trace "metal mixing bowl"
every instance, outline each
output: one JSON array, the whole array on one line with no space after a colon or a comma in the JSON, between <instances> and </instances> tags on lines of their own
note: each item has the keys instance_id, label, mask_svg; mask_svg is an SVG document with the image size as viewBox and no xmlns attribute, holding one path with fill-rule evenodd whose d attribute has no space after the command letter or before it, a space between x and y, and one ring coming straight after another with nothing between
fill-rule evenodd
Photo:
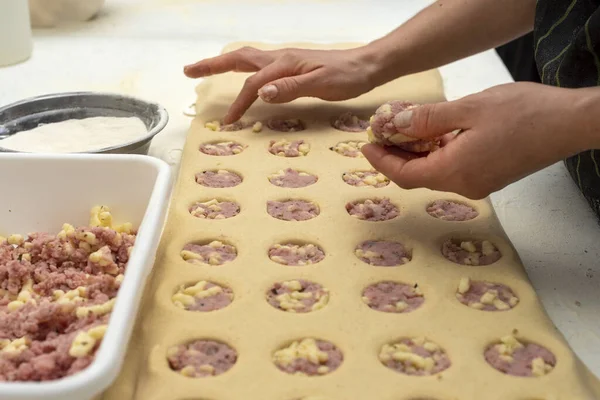
<instances>
[{"instance_id":1,"label":"metal mixing bowl","mask_svg":"<svg viewBox=\"0 0 600 400\"><path fill-rule=\"evenodd\" d=\"M0 152L18 152L2 148L2 139L21 131L33 129L42 124L54 123L72 119L80 119L94 117L136 117L143 121L149 133L136 141L124 143L120 145L87 152L85 153L112 153L147 154L152 140L166 125L168 121L168 114L164 107L132 97L117 94L90 92L71 92L39 96L23 100L0 108Z\"/></svg>"}]
</instances>

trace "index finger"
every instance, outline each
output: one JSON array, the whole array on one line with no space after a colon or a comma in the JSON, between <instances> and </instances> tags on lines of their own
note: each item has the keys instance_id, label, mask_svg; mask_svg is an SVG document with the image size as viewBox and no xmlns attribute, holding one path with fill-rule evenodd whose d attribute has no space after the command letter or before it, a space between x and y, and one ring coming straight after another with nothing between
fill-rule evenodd
<instances>
[{"instance_id":1,"label":"index finger","mask_svg":"<svg viewBox=\"0 0 600 400\"><path fill-rule=\"evenodd\" d=\"M206 77L231 71L236 72L256 72L272 62L273 58L266 51L262 51L255 49L244 48L214 57L205 59L184 67L184 74L191 78L195 78Z\"/></svg>"}]
</instances>

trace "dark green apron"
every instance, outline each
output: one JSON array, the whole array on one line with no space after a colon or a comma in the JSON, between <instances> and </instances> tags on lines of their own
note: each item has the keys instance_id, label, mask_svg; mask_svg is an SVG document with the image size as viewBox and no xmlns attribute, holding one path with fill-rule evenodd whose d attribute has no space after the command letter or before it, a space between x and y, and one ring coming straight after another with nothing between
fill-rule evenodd
<instances>
[{"instance_id":1,"label":"dark green apron","mask_svg":"<svg viewBox=\"0 0 600 400\"><path fill-rule=\"evenodd\" d=\"M534 34L534 54L541 81L545 84L562 87L575 88L600 86L600 0L538 0L537 5ZM590 150L565 160L568 171L596 214L600 219L600 150Z\"/></svg>"}]
</instances>

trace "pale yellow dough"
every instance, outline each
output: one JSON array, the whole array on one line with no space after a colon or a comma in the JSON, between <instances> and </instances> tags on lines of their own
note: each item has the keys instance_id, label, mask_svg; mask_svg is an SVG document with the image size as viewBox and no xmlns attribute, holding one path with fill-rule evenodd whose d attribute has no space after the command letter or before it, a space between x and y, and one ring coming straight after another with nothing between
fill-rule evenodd
<instances>
[{"instance_id":1,"label":"pale yellow dough","mask_svg":"<svg viewBox=\"0 0 600 400\"><path fill-rule=\"evenodd\" d=\"M353 187L343 182L342 175L345 171L371 168L364 158L341 157L328 149L336 143L351 140L367 141L366 133L340 132L330 127L329 119L350 110L358 115L371 115L379 105L394 98L421 103L445 100L439 72L430 71L394 81L354 100L331 104L314 99L302 99L287 105L268 105L258 100L246 117L263 121L275 116L304 119L308 128L301 132L214 132L203 127L205 123L222 117L242 86L246 74L228 74L209 78L198 87L198 109L187 139L179 177L153 275L145 293L144 303L121 376L103 398L107 400L287 400L322 398L333 400L409 400L423 398L441 400L592 400L600 396L600 384L571 351L542 308L515 251L503 231L488 201L469 201L458 196L423 190L405 191L392 184L382 188ZM542 378L516 378L501 374L486 363L482 353L489 344L515 332L517 338L542 344L554 353L558 361L553 371ZM224 341L237 350L239 357L235 366L221 376L199 379L187 378L170 370L166 358L168 347L201 338ZM453 364L439 375L430 377L410 377L385 368L377 357L382 346L405 337L426 336L445 350ZM343 364L329 375L311 378L289 375L278 370L271 361L274 351L306 336L333 342L344 354ZM280 312L266 303L264 293L275 282L304 278L329 288L331 301L320 311L303 315ZM405 315L373 311L360 299L364 287L385 280L417 282L426 300L420 308ZM501 313L480 311L461 305L455 298L457 283L462 277L508 284L521 298L516 308ZM234 300L227 308L209 313L193 313L177 308L170 299L180 285L201 280L216 281L233 289ZM450 237L487 239L494 243L504 255L496 264L483 267L460 266L447 261L440 253L442 242ZM412 261L400 267L371 267L354 256L355 246L365 240L397 240L412 249ZM187 242L207 242L220 239L237 246L238 258L221 266L191 264L181 260L180 251ZM313 243L325 249L325 259L311 266L286 267L268 259L268 250L274 243ZM400 216L388 222L365 222L349 216L344 207L347 202L371 197L387 197L400 206ZM293 197L317 202L322 213L308 222L286 222L268 216L265 202ZM189 214L188 207L201 198L227 198L240 204L242 212L234 218L215 221L198 220ZM437 199L457 200L476 207L481 216L469 222L451 222L430 218L425 207ZM241 173L245 181L237 187L221 189L198 187L193 178L197 172L224 168ZM288 167L318 175L318 183L300 189L285 189L269 184L267 177L274 172ZM267 152L270 139L306 140L312 148L308 156L292 158L276 157ZM202 142L232 140L249 146L241 154L227 157L209 157L197 151ZM294 47L331 48L294 42ZM243 45L239 43L226 47L228 51ZM276 46L253 44L264 49Z\"/></svg>"}]
</instances>

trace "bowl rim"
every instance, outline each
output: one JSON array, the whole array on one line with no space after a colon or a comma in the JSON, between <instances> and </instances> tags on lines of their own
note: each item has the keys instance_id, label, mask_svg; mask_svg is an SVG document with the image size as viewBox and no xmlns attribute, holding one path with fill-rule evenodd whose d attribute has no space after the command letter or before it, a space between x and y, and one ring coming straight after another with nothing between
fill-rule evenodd
<instances>
[{"instance_id":1,"label":"bowl rim","mask_svg":"<svg viewBox=\"0 0 600 400\"><path fill-rule=\"evenodd\" d=\"M120 150L121 154L137 148L153 139L159 133L165 128L169 120L169 115L165 107L158 103L145 100L138 97L112 92L86 91L74 91L72 92L65 92L53 93L30 97L9 104L0 108L0 114L9 109L29 103L50 99L74 97L72 98L79 98L87 96L92 97L100 97L119 98L135 102L144 104L151 108L154 108L159 118L156 126L149 130L147 134L139 139L121 144L90 151L62 153L60 154L95 154L110 153L115 150ZM42 154L40 153L32 152L8 149L1 146L2 141L0 139L0 153Z\"/></svg>"}]
</instances>

